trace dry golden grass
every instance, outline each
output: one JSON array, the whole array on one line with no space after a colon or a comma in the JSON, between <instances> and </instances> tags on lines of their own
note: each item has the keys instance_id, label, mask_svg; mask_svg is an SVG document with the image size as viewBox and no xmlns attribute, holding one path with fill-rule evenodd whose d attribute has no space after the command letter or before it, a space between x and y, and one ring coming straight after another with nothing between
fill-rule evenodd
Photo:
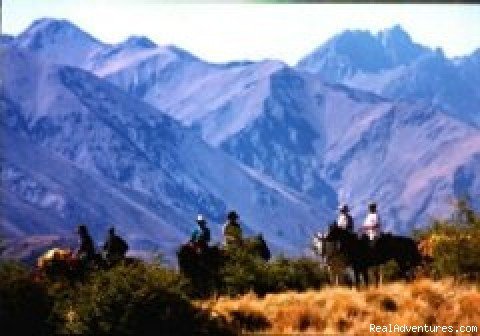
<instances>
[{"instance_id":1,"label":"dry golden grass","mask_svg":"<svg viewBox=\"0 0 480 336\"><path fill-rule=\"evenodd\" d=\"M276 294L269 294L262 298L249 294L236 298L221 297L198 303L204 308L211 310L212 314L219 314L245 331L261 330L273 333L308 333L360 335L370 334L369 328L371 323L378 325L398 324L403 325L445 325L460 326L475 325L480 327L480 293L475 285L457 285L451 280L433 281L429 279L422 279L409 284L399 282L361 290L339 287L327 287L319 291L310 291L301 293L291 292Z\"/></svg>"}]
</instances>

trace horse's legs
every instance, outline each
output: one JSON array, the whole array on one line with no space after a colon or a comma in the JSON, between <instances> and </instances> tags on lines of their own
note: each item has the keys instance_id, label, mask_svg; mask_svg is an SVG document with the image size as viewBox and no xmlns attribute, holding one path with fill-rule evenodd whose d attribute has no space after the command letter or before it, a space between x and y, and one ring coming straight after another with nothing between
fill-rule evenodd
<instances>
[{"instance_id":1,"label":"horse's legs","mask_svg":"<svg viewBox=\"0 0 480 336\"><path fill-rule=\"evenodd\" d=\"M369 274L368 269L369 268L365 267L362 269L362 273L364 280L366 288L367 287L369 286Z\"/></svg>"},{"instance_id":2,"label":"horse's legs","mask_svg":"<svg viewBox=\"0 0 480 336\"><path fill-rule=\"evenodd\" d=\"M408 270L408 269L407 265L403 262L397 262L399 269L400 277L406 280L407 281L409 281Z\"/></svg>"},{"instance_id":3,"label":"horse's legs","mask_svg":"<svg viewBox=\"0 0 480 336\"><path fill-rule=\"evenodd\" d=\"M333 285L333 271L331 266L327 265L327 269L328 281L329 285Z\"/></svg>"},{"instance_id":4,"label":"horse's legs","mask_svg":"<svg viewBox=\"0 0 480 336\"><path fill-rule=\"evenodd\" d=\"M355 281L355 285L357 289L359 289L361 284L360 274L360 270L356 267L354 265L353 269Z\"/></svg>"},{"instance_id":5,"label":"horse's legs","mask_svg":"<svg viewBox=\"0 0 480 336\"><path fill-rule=\"evenodd\" d=\"M351 266L349 267L347 267L346 271L347 283L350 288L351 288L354 286L355 282L355 272L353 267Z\"/></svg>"},{"instance_id":6,"label":"horse's legs","mask_svg":"<svg viewBox=\"0 0 480 336\"><path fill-rule=\"evenodd\" d=\"M409 282L413 280L415 276L413 272L415 272L410 264L402 263L399 267L401 271L402 277L404 277L407 282Z\"/></svg>"},{"instance_id":7,"label":"horse's legs","mask_svg":"<svg viewBox=\"0 0 480 336\"><path fill-rule=\"evenodd\" d=\"M373 270L375 279L375 286L378 287L381 280L380 270L380 266L374 266Z\"/></svg>"}]
</instances>

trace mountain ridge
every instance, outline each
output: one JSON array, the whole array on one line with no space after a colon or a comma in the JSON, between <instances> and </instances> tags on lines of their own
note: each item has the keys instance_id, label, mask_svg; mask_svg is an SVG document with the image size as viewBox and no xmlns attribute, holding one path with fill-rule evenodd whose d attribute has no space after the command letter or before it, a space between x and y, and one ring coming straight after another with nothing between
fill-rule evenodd
<instances>
[{"instance_id":1,"label":"mountain ridge","mask_svg":"<svg viewBox=\"0 0 480 336\"><path fill-rule=\"evenodd\" d=\"M106 180L121 184L128 189L145 194L149 210L165 209L167 218L169 212L181 214L171 223L181 229L184 238L191 221L197 212L203 212L214 223L213 232L218 236L219 226L228 208L235 207L246 221L245 226L246 233L269 232L267 240L274 246L292 251L287 242L296 240L295 245L300 246L306 243L300 227L293 227L292 223L301 219L307 227L315 223L314 216L307 211L310 206L283 188L280 190L264 183L264 179L259 175L247 174L242 167L222 153L212 149L189 130L145 104L128 96L121 90L85 71L67 66L47 66L46 76L30 78L43 84L36 87L48 87L53 98L41 105L29 104L20 98L21 104L16 103L17 93L26 91L21 87L28 84L28 80L19 82L15 79L24 75L17 69L16 64L28 73L37 73L21 62L28 62L28 54L22 58L13 50L10 57L3 57L2 69L9 62L9 70L2 88L2 103L7 114L4 119L8 121L3 127L27 136L34 141L72 162L82 170ZM290 233L288 240L276 234L287 229ZM231 185L223 184L225 174L231 178ZM278 221L283 220L275 226L267 221ZM10 150L5 153L8 162ZM35 62L33 67L43 65Z\"/></svg>"},{"instance_id":2,"label":"mountain ridge","mask_svg":"<svg viewBox=\"0 0 480 336\"><path fill-rule=\"evenodd\" d=\"M480 128L480 112L478 108L480 101L480 97L476 89L479 83L478 78L472 79L472 74L478 73L478 65L475 65L475 51L465 57L448 59L441 48L431 49L414 42L406 32L398 25L386 31L382 31L375 35L367 31L348 31L337 35L300 60L297 65L298 69L316 74L326 81L341 84L374 92L382 96L396 100L413 100L423 99L433 104L437 104L448 114ZM387 36L395 35L394 42L384 41ZM366 66L360 61L373 62L374 68ZM395 61L401 53L406 58L399 61ZM379 56L383 61L374 58ZM336 48L343 45L344 49ZM349 43L343 43L347 38Z\"/></svg>"},{"instance_id":3,"label":"mountain ridge","mask_svg":"<svg viewBox=\"0 0 480 336\"><path fill-rule=\"evenodd\" d=\"M391 55L380 56L400 65L390 69L382 68L386 63L373 64L380 72L358 73L346 80L329 82L321 75L275 60L236 62L212 65L175 46L157 46L145 37L133 37L115 45L86 43L69 53L61 52L70 45L56 44L40 49L23 46L18 36L2 47L2 57L17 50L19 54L10 56L10 62L3 61L2 70L11 76L2 86L2 104L10 108L12 115L26 115L24 129L35 129L31 139L103 179L119 183L130 190L148 195L148 209L157 203L166 205L160 216L177 216L179 235L185 237L191 220L197 212L204 212L214 224L214 234L218 235L223 213L233 206L240 211L249 235L264 230L266 239L279 250L284 246L290 252L307 247L311 231L322 229L334 218L337 205L343 201L350 204L358 227L364 214L364 205L373 200L378 202L385 222L384 229L406 234L428 222L431 216L449 214L447 198L480 193L480 177L475 173L480 164L480 138L475 123L475 110L464 111L475 104L474 95L464 78L469 69L478 65L476 54L455 61L449 60L442 53L413 48L407 59L419 51L422 55L406 65L397 57L395 46L413 42L399 26L373 36L369 32L351 33L347 39L363 38L390 45ZM457 92L474 98L462 107L445 87L444 78L451 78L452 86L461 81ZM36 65L21 66L22 57ZM234 183L223 177L226 172L232 174ZM418 78L405 88L400 84ZM432 75L429 67L441 69ZM88 122L87 113L96 123Z\"/></svg>"}]
</instances>

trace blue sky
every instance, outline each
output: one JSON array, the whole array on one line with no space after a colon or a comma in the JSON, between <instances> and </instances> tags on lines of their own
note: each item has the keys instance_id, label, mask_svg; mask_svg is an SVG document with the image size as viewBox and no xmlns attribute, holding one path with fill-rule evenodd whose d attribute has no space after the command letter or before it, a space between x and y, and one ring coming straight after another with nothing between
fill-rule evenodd
<instances>
[{"instance_id":1,"label":"blue sky","mask_svg":"<svg viewBox=\"0 0 480 336\"><path fill-rule=\"evenodd\" d=\"M75 0L3 0L2 33L17 34L23 30L36 18L45 17L66 18L101 40L110 43L120 42L130 35L146 35L158 44L175 44L207 60L218 62L245 59L257 60L267 58L280 59L292 64L333 35L346 29L365 29L375 32L399 24L411 35L414 41L432 47L442 47L449 57L465 55L480 47L480 5L450 4L437 5L425 4L280 4L170 4L159 1L143 0L137 1Z\"/></svg>"}]
</instances>

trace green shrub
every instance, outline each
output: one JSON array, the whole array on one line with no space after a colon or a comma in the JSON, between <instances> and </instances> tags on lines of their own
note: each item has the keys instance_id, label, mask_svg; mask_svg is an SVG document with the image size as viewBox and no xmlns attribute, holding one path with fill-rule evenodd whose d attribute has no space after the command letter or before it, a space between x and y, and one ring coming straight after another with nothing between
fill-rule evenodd
<instances>
[{"instance_id":1,"label":"green shrub","mask_svg":"<svg viewBox=\"0 0 480 336\"><path fill-rule=\"evenodd\" d=\"M426 230L415 233L419 239L429 240L432 247L431 256L433 260L430 266L430 270L432 274L438 277L447 276L457 276L477 277L480 273L480 214L474 211L466 199L456 201L455 210L450 219L444 220L434 220L431 227Z\"/></svg>"},{"instance_id":2,"label":"green shrub","mask_svg":"<svg viewBox=\"0 0 480 336\"><path fill-rule=\"evenodd\" d=\"M269 283L269 291L278 292L286 290L296 290L301 291L314 288L319 288L328 282L328 273L322 268L321 268L318 262L310 258L288 259L283 257L279 257L270 263L267 268L267 280Z\"/></svg>"},{"instance_id":3,"label":"green shrub","mask_svg":"<svg viewBox=\"0 0 480 336\"><path fill-rule=\"evenodd\" d=\"M229 331L221 321L210 317L209 314L194 307L182 292L183 284L179 275L171 271L156 266L140 265L133 266L120 266L107 271L100 271L93 274L84 285L80 286L73 300L64 305L66 318L62 332L71 334L94 335L190 335L229 334Z\"/></svg>"},{"instance_id":4,"label":"green shrub","mask_svg":"<svg viewBox=\"0 0 480 336\"><path fill-rule=\"evenodd\" d=\"M51 335L53 328L50 319L53 305L53 301L49 295L45 283L41 282L35 281L26 268L16 263L10 262L0 262L0 334L5 335Z\"/></svg>"},{"instance_id":5,"label":"green shrub","mask_svg":"<svg viewBox=\"0 0 480 336\"><path fill-rule=\"evenodd\" d=\"M229 257L222 271L223 288L219 288L219 292L223 294L233 295L242 294L251 291L261 295L270 292L280 292L286 290L296 290L300 291L312 288L318 288L328 282L328 275L320 266L316 261L308 258L290 259L280 257L268 262L267 262L245 249L229 250Z\"/></svg>"},{"instance_id":6,"label":"green shrub","mask_svg":"<svg viewBox=\"0 0 480 336\"><path fill-rule=\"evenodd\" d=\"M385 264L381 266L381 270L384 282L388 282L400 280L404 279L404 277L401 273L400 269L397 264L395 260L390 260Z\"/></svg>"},{"instance_id":7,"label":"green shrub","mask_svg":"<svg viewBox=\"0 0 480 336\"><path fill-rule=\"evenodd\" d=\"M255 320L253 316L240 317L236 323L227 323L222 317L212 317L209 312L195 307L189 299L188 295L197 293L194 288L195 283L187 281L179 272L156 265L138 262L131 265L123 264L108 270L97 270L89 273L79 281L71 281L63 277L32 277L29 270L19 264L9 263L0 264L0 333L6 335L12 329L16 335L51 335L55 334L90 335L213 335L231 334L231 328L236 324ZM307 258L296 259L278 258L267 262L247 247L231 249L220 253L222 262L220 268L214 272L217 281L205 281L210 295L215 293L233 295L241 294L251 291L261 294L286 290L302 290L319 287L327 281L327 276L317 262Z\"/></svg>"},{"instance_id":8,"label":"green shrub","mask_svg":"<svg viewBox=\"0 0 480 336\"><path fill-rule=\"evenodd\" d=\"M228 251L228 255L225 263L220 272L220 288L215 289L221 294L233 295L242 294L251 291L257 292L262 290L264 278L266 274L267 263L257 256L251 254L247 249L232 249Z\"/></svg>"}]
</instances>

